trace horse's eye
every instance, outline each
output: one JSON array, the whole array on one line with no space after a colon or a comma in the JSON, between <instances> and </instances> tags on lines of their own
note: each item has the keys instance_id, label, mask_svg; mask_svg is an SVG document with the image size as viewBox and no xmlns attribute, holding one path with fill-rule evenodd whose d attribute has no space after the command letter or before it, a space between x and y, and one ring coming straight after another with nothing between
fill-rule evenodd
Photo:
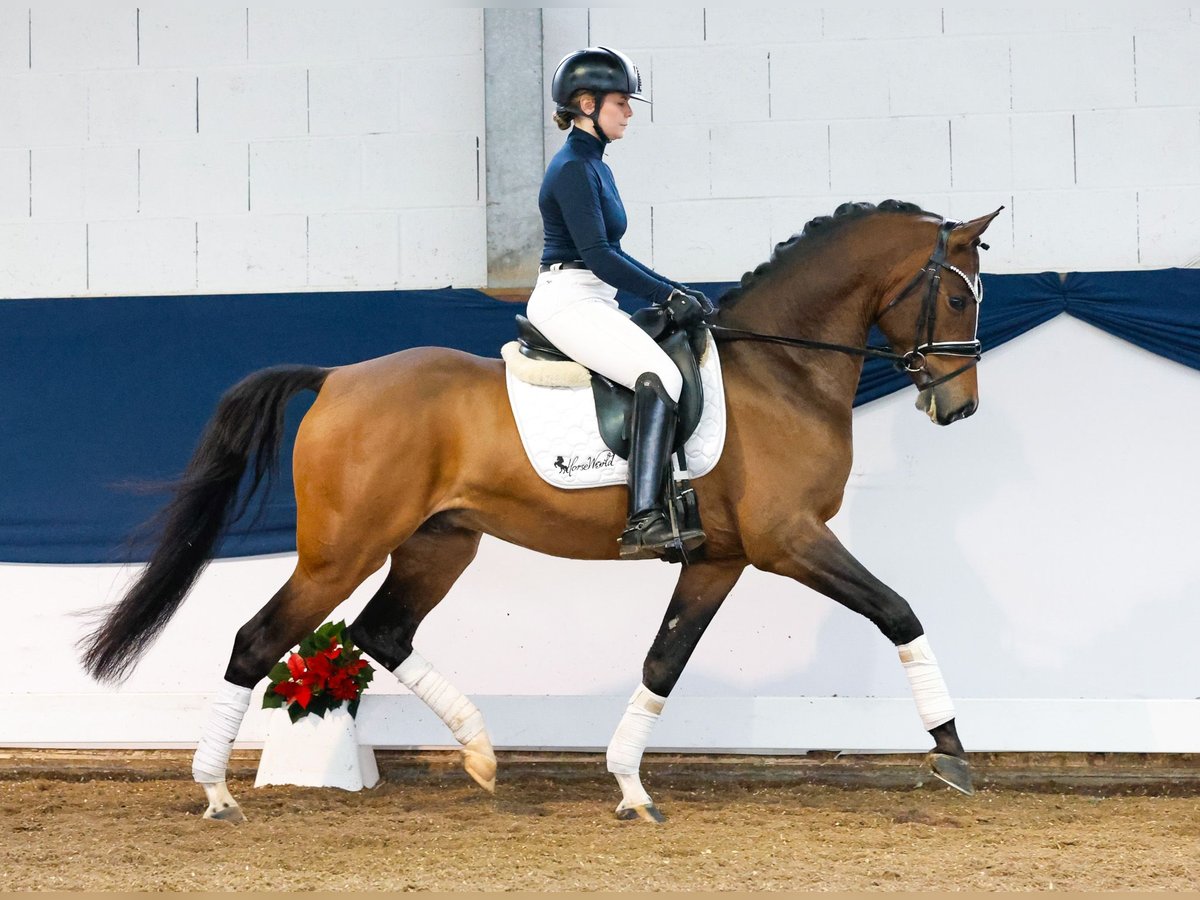
<instances>
[{"instance_id":1,"label":"horse's eye","mask_svg":"<svg viewBox=\"0 0 1200 900\"><path fill-rule=\"evenodd\" d=\"M966 298L959 296L950 296L948 301L951 307L956 310L961 311L966 307Z\"/></svg>"}]
</instances>

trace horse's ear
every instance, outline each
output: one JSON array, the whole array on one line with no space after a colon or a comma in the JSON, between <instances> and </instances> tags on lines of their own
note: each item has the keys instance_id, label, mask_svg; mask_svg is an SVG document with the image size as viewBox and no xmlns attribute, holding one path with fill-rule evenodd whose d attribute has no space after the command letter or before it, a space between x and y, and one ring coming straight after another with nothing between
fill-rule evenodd
<instances>
[{"instance_id":1,"label":"horse's ear","mask_svg":"<svg viewBox=\"0 0 1200 900\"><path fill-rule=\"evenodd\" d=\"M963 248L972 246L986 230L991 222L1006 207L1002 206L992 213L960 224L952 230L950 237L950 246L956 248Z\"/></svg>"}]
</instances>

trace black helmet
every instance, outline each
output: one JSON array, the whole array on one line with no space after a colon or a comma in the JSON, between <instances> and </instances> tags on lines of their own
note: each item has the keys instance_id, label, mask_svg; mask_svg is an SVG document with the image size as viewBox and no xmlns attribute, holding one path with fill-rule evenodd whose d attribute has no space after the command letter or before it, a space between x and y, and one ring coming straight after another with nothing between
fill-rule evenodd
<instances>
[{"instance_id":1,"label":"black helmet","mask_svg":"<svg viewBox=\"0 0 1200 900\"><path fill-rule=\"evenodd\" d=\"M640 95L642 85L639 71L630 58L619 51L603 47L589 47L569 54L561 60L553 76L551 90L552 98L561 109L566 109L571 96L576 90L585 89L602 93L617 92L629 94L631 98L650 102Z\"/></svg>"}]
</instances>

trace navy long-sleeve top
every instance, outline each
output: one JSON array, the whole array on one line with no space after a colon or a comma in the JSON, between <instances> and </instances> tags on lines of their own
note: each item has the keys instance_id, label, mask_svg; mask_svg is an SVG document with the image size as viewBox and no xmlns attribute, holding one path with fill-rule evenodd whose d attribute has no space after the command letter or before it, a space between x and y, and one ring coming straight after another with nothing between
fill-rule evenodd
<instances>
[{"instance_id":1,"label":"navy long-sleeve top","mask_svg":"<svg viewBox=\"0 0 1200 900\"><path fill-rule=\"evenodd\" d=\"M596 137L578 128L573 128L563 146L555 155L548 166L539 194L539 204L544 226L542 264L581 259L598 278L615 287L655 302L664 302L679 284L660 275L622 251L619 241L627 229L627 217L610 168L603 160L604 144Z\"/></svg>"}]
</instances>

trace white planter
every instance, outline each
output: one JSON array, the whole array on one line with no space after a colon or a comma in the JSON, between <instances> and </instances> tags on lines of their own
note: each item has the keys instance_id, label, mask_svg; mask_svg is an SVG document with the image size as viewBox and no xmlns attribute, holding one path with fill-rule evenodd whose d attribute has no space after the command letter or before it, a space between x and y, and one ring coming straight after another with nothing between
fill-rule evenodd
<instances>
[{"instance_id":1,"label":"white planter","mask_svg":"<svg viewBox=\"0 0 1200 900\"><path fill-rule=\"evenodd\" d=\"M324 717L309 714L292 724L286 709L270 710L271 719L254 786L285 785L335 787L351 791L374 787L380 781L373 747L358 745L355 720L343 707L327 712Z\"/></svg>"}]
</instances>

